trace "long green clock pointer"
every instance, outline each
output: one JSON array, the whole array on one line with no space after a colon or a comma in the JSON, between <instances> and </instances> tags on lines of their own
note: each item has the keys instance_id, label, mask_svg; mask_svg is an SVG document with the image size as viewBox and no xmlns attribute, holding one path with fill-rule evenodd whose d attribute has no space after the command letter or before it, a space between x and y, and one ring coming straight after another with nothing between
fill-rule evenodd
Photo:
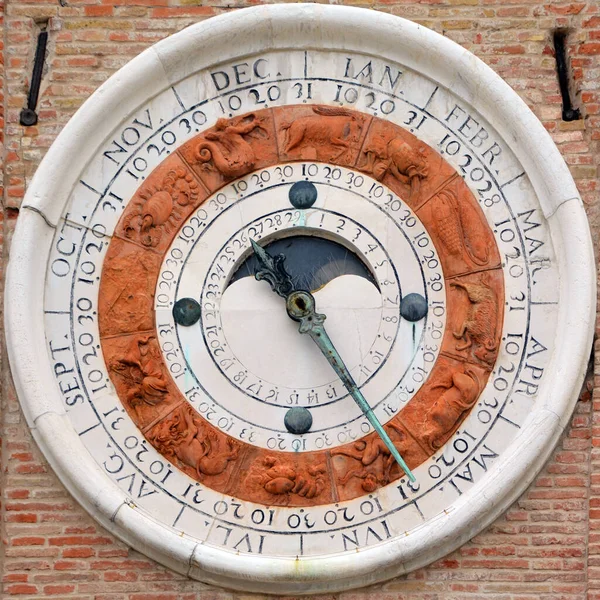
<instances>
[{"instance_id":1,"label":"long green clock pointer","mask_svg":"<svg viewBox=\"0 0 600 600\"><path fill-rule=\"evenodd\" d=\"M288 316L295 321L299 322L299 332L310 336L319 348L369 422L380 437L396 461L412 482L417 481L408 467L380 422L375 415L334 346L324 327L325 315L316 312L315 300L310 292L302 290L295 290L290 276L285 269L284 264L285 258L283 254L272 256L251 239L252 247L260 266L255 273L256 280L267 280L275 292L286 300L286 307Z\"/></svg>"}]
</instances>

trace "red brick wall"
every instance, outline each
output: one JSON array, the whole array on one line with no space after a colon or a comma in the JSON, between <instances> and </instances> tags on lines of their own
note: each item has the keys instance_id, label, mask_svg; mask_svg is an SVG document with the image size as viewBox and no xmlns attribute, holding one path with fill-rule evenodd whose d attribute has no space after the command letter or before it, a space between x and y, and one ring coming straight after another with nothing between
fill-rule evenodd
<instances>
[{"instance_id":1,"label":"red brick wall","mask_svg":"<svg viewBox=\"0 0 600 600\"><path fill-rule=\"evenodd\" d=\"M600 342L570 427L544 470L523 497L497 522L449 557L410 575L373 588L326 597L344 600L472 600L485 597L495 600L600 599ZM189 0L6 0L0 11L5 10L0 48L3 58L0 115L4 170L1 220L4 262L10 254L10 239L25 190L36 167L62 126L94 89L123 64L151 44L199 20L247 4L226 0L209 4ZM600 230L600 200L598 193L600 153L600 6L597 0L570 3L517 0L430 0L363 2L348 0L352 3L386 11L423 23L476 53L512 85L547 127L563 154L584 198L597 250ZM175 575L126 547L101 528L72 500L42 457L30 435L16 399L3 349L3 392L1 398L1 571L4 598L36 598L50 596L72 600L224 600L257 598L250 595L219 590ZM582 120L563 123L552 45L552 30L569 28L568 45ZM38 108L40 123L34 127L19 126L19 111L25 105L37 34L46 21L50 33L47 62Z\"/></svg>"}]
</instances>

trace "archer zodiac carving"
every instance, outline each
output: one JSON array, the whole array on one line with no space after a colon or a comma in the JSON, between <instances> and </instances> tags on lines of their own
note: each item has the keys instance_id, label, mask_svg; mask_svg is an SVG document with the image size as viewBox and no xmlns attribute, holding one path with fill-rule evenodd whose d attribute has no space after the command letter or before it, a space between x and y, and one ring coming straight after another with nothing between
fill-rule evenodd
<instances>
[{"instance_id":1,"label":"archer zodiac carving","mask_svg":"<svg viewBox=\"0 0 600 600\"><path fill-rule=\"evenodd\" d=\"M147 184L136 196L128 207L128 211L124 217L122 227L126 237L148 247L156 247L159 243L164 232L171 233L178 226L182 219L182 208L195 204L199 196L199 185L190 173L181 166L168 171L164 177L161 185Z\"/></svg>"},{"instance_id":2,"label":"archer zodiac carving","mask_svg":"<svg viewBox=\"0 0 600 600\"><path fill-rule=\"evenodd\" d=\"M371 492L382 486L387 484L394 478L392 472L397 464L391 453L379 436L371 435L365 439L357 441L350 445L331 450L332 456L341 455L350 457L360 462L360 466L356 468L350 468L343 477L338 478L338 484L344 486L353 478L362 479L361 488L366 492ZM397 449L408 462L412 463L412 457L413 443L404 430L394 422L389 422L385 428ZM400 469L396 467L395 472L396 477L401 474Z\"/></svg>"},{"instance_id":3,"label":"archer zodiac carving","mask_svg":"<svg viewBox=\"0 0 600 600\"><path fill-rule=\"evenodd\" d=\"M126 351L118 358L111 361L110 368L113 372L118 373L126 382L128 388L124 399L135 411L139 421L144 420L141 411L141 405L155 406L163 401L168 392L167 383L163 370L162 358L154 336L150 335L134 336Z\"/></svg>"},{"instance_id":4,"label":"archer zodiac carving","mask_svg":"<svg viewBox=\"0 0 600 600\"><path fill-rule=\"evenodd\" d=\"M422 180L428 177L429 171L427 160L421 148L415 148L405 141L399 138L392 138L387 141L380 136L373 136L364 152L366 156L366 163L362 169L371 173L379 181L383 180L386 174L393 175L399 182L410 185L410 195L413 196L419 193Z\"/></svg>"},{"instance_id":5,"label":"archer zodiac carving","mask_svg":"<svg viewBox=\"0 0 600 600\"><path fill-rule=\"evenodd\" d=\"M461 260L465 254L476 266L484 266L490 261L490 250L486 233L480 216L472 205L467 199L459 200L454 192L450 189L445 189L436 194L432 201L436 217L432 222L446 252L456 259Z\"/></svg>"},{"instance_id":6,"label":"archer zodiac carving","mask_svg":"<svg viewBox=\"0 0 600 600\"><path fill-rule=\"evenodd\" d=\"M194 414L190 406L184 404L177 408L164 419L154 426L147 436L151 443L165 456L170 459L174 459L194 470L197 477L201 480L207 476L214 476L222 473L227 469L229 462L238 458L240 446L239 442L214 430Z\"/></svg>"},{"instance_id":7,"label":"archer zodiac carving","mask_svg":"<svg viewBox=\"0 0 600 600\"><path fill-rule=\"evenodd\" d=\"M347 109L321 106L311 106L312 113L293 119L280 126L280 130L284 133L283 149L286 154L299 155L298 158L309 160L326 160L337 162L350 159L349 155L354 151L354 147L358 144L364 121L364 117L353 111Z\"/></svg>"},{"instance_id":8,"label":"archer zodiac carving","mask_svg":"<svg viewBox=\"0 0 600 600\"><path fill-rule=\"evenodd\" d=\"M306 472L291 467L288 463L284 463L273 456L266 456L263 461L264 469L260 476L260 483L268 493L277 497L272 500L277 504L288 504L290 500L290 495L294 494L309 499L319 496L325 486L325 478L326 468L325 464L310 465L306 468Z\"/></svg>"},{"instance_id":9,"label":"archer zodiac carving","mask_svg":"<svg viewBox=\"0 0 600 600\"><path fill-rule=\"evenodd\" d=\"M489 284L489 277L487 273L483 273L474 281L452 281L450 286L464 292L464 296L468 303L465 318L460 326L451 332L456 341L455 348L458 352L468 351L481 361L490 365L495 361L498 347L496 332L498 324L498 302L494 291Z\"/></svg>"},{"instance_id":10,"label":"archer zodiac carving","mask_svg":"<svg viewBox=\"0 0 600 600\"><path fill-rule=\"evenodd\" d=\"M226 178L234 178L242 176L252 170L256 165L257 157L252 146L244 137L256 131L265 138L269 135L262 123L262 119L253 114L249 114L240 118L226 119L222 118L218 119L213 129L204 134L204 139L195 148L196 160L207 168L215 168Z\"/></svg>"},{"instance_id":11,"label":"archer zodiac carving","mask_svg":"<svg viewBox=\"0 0 600 600\"><path fill-rule=\"evenodd\" d=\"M422 440L434 451L440 448L449 433L454 430L463 414L473 406L481 391L482 385L476 372L472 367L467 365L462 368L447 371L441 379L429 388L429 393L439 389L443 391L428 411L422 425Z\"/></svg>"}]
</instances>

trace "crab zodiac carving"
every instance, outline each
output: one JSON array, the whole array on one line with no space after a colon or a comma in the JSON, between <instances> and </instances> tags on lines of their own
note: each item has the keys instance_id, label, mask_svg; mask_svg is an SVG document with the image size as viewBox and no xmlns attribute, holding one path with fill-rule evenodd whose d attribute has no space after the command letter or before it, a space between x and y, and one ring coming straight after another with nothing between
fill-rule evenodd
<instances>
[{"instance_id":1,"label":"crab zodiac carving","mask_svg":"<svg viewBox=\"0 0 600 600\"><path fill-rule=\"evenodd\" d=\"M325 478L326 468L324 464L311 465L306 469L306 473L302 473L272 456L267 456L264 460L265 469L260 478L260 483L268 493L278 497L274 503L283 504L289 502L289 495L294 494L310 499L317 497L322 491L325 486Z\"/></svg>"},{"instance_id":2,"label":"crab zodiac carving","mask_svg":"<svg viewBox=\"0 0 600 600\"><path fill-rule=\"evenodd\" d=\"M196 202L199 194L199 186L191 174L184 169L180 167L168 172L164 178L160 188L150 187L143 188L131 205L133 209L124 220L123 227L125 236L148 247L156 247L160 241L164 231L170 233L177 227L182 217L180 209Z\"/></svg>"}]
</instances>

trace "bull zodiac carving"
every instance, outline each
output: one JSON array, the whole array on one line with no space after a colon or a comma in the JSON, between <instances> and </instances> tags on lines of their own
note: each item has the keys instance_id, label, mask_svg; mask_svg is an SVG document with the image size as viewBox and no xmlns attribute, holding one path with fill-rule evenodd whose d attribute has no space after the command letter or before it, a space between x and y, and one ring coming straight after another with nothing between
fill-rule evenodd
<instances>
[{"instance_id":1,"label":"bull zodiac carving","mask_svg":"<svg viewBox=\"0 0 600 600\"><path fill-rule=\"evenodd\" d=\"M479 282L464 282L454 281L450 285L465 292L468 302L467 315L459 328L452 332L457 342L455 346L456 350L460 352L467 350L471 351L476 358L489 365L493 364L497 353L498 343L496 334L498 311L497 300L494 292L488 284L488 278L487 274L480 275Z\"/></svg>"}]
</instances>

